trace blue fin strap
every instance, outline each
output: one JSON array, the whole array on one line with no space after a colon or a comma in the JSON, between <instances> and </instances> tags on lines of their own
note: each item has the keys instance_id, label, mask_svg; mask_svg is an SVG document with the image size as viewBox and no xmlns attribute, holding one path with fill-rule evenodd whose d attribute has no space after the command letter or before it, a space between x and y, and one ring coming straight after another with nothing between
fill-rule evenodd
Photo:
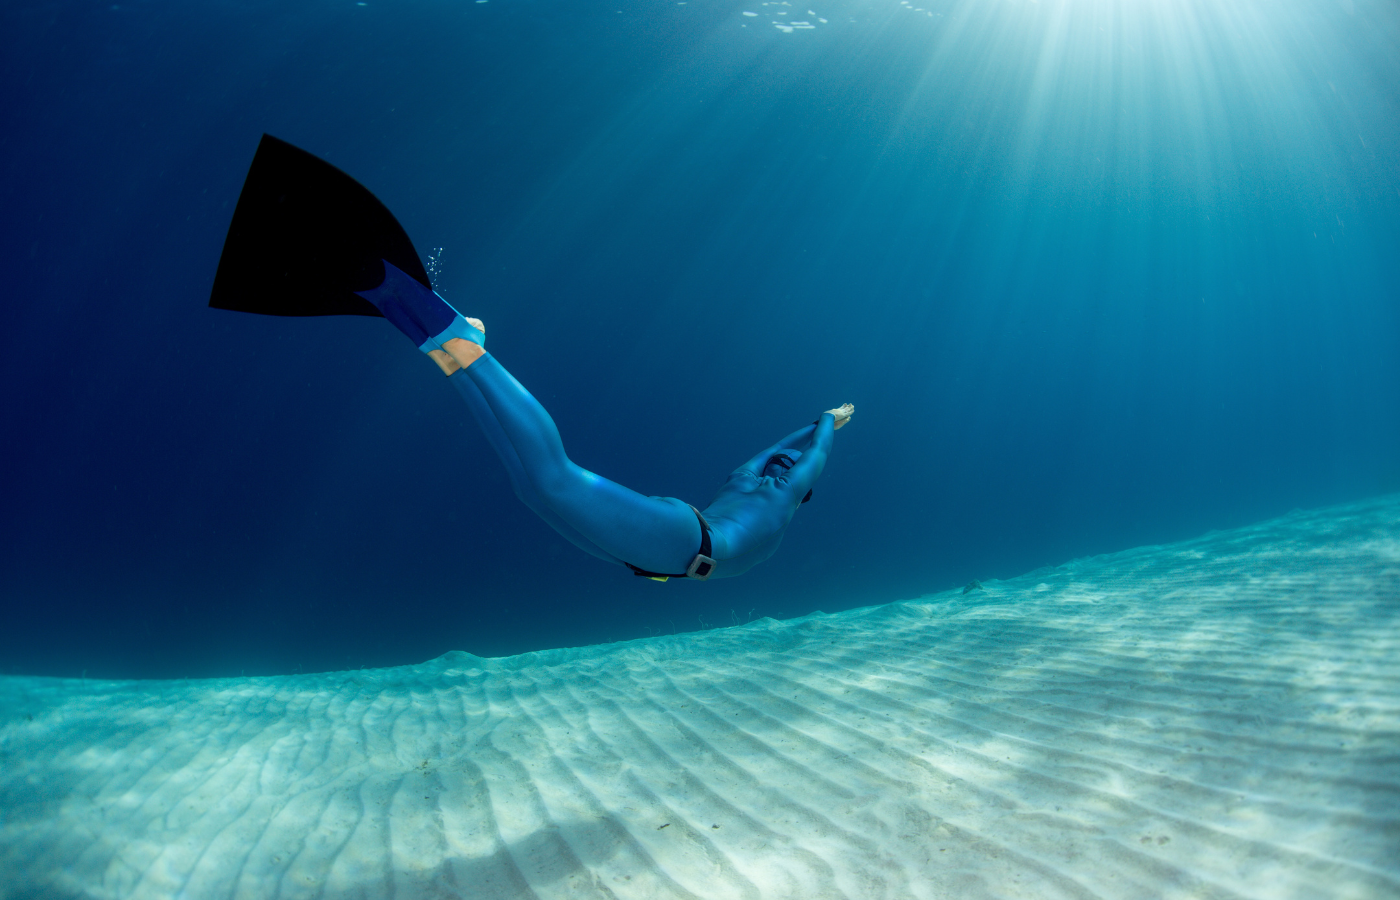
<instances>
[{"instance_id":1,"label":"blue fin strap","mask_svg":"<svg viewBox=\"0 0 1400 900\"><path fill-rule=\"evenodd\" d=\"M453 338L461 338L484 346L484 334L469 324L448 302L385 259L384 264L385 276L383 282L373 290L356 292L360 296L369 301L423 352L441 348L442 343Z\"/></svg>"},{"instance_id":2,"label":"blue fin strap","mask_svg":"<svg viewBox=\"0 0 1400 900\"><path fill-rule=\"evenodd\" d=\"M432 349L440 348L443 343L454 338L460 338L477 344L484 347L484 334L469 323L460 314L456 314L454 320L442 331L419 346L425 353Z\"/></svg>"}]
</instances>

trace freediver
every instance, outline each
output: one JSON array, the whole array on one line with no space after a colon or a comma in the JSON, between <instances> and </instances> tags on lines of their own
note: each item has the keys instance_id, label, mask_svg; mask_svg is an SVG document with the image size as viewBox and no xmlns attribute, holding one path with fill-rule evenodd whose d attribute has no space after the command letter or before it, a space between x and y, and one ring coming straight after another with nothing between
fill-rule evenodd
<instances>
[{"instance_id":1,"label":"freediver","mask_svg":"<svg viewBox=\"0 0 1400 900\"><path fill-rule=\"evenodd\" d=\"M264 134L235 210L210 298L210 307L276 315L365 315L385 317L436 363L466 402L505 467L518 497L566 539L600 559L627 566L634 574L662 581L672 578L710 579L741 574L774 554L797 508L808 500L830 452L834 431L849 422L855 409L850 403L822 413L815 422L793 432L736 468L704 511L673 498L647 497L578 466L568 458L554 422L540 403L485 348L485 327L479 319L464 317L434 291L415 249L393 216L369 191L335 167L276 138Z\"/></svg>"}]
</instances>

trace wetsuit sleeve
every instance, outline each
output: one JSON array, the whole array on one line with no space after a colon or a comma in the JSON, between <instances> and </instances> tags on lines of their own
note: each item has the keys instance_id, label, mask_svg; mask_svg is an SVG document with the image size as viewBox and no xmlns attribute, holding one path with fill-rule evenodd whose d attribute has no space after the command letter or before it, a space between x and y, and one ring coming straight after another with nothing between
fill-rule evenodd
<instances>
[{"instance_id":1,"label":"wetsuit sleeve","mask_svg":"<svg viewBox=\"0 0 1400 900\"><path fill-rule=\"evenodd\" d=\"M760 452L735 471L756 477L761 477L764 468L771 457L782 449L802 449L805 457L805 445L810 439L817 425L807 425Z\"/></svg>"},{"instance_id":2,"label":"wetsuit sleeve","mask_svg":"<svg viewBox=\"0 0 1400 900\"><path fill-rule=\"evenodd\" d=\"M829 413L823 413L815 426L807 426L813 430L810 446L803 450L802 455L787 473L787 481L797 495L802 496L815 484L822 472L833 441L835 417Z\"/></svg>"}]
</instances>

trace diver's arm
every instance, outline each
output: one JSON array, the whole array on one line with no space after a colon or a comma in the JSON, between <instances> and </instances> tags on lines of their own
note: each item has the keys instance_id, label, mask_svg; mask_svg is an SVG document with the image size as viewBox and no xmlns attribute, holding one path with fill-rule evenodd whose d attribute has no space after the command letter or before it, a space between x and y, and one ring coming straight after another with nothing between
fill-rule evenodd
<instances>
[{"instance_id":1,"label":"diver's arm","mask_svg":"<svg viewBox=\"0 0 1400 900\"><path fill-rule=\"evenodd\" d=\"M743 473L761 477L764 468L771 457L783 449L802 449L816 427L815 423L803 427L788 435L769 447L757 454L743 465L736 469L736 473Z\"/></svg>"},{"instance_id":2,"label":"diver's arm","mask_svg":"<svg viewBox=\"0 0 1400 900\"><path fill-rule=\"evenodd\" d=\"M796 496L803 496L815 483L821 474L833 442L835 416L830 412L823 412L816 425L807 427L814 429L810 446L805 449L800 457L787 473L786 479Z\"/></svg>"}]
</instances>

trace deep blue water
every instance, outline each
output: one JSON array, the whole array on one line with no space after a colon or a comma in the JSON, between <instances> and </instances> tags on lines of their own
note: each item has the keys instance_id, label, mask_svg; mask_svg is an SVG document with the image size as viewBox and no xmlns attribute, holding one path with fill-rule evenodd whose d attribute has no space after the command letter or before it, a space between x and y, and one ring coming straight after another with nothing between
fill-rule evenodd
<instances>
[{"instance_id":1,"label":"deep blue water","mask_svg":"<svg viewBox=\"0 0 1400 900\"><path fill-rule=\"evenodd\" d=\"M809 0L571 0L129 3L10 1L0 11L0 259L5 277L0 406L0 671L142 677L284 672L418 662L452 649L497 655L879 603L1136 545L1172 541L1286 512L1400 489L1400 7L1389 0ZM552 410L575 461L639 490L704 504L734 465L823 409L851 400L858 412L776 557L742 578L706 584L646 582L576 551L521 506L462 403L428 362L381 319L270 319L205 308L241 179L263 131L290 140L348 171L390 206L424 255L441 246L440 292L488 325L491 351Z\"/></svg>"}]
</instances>

